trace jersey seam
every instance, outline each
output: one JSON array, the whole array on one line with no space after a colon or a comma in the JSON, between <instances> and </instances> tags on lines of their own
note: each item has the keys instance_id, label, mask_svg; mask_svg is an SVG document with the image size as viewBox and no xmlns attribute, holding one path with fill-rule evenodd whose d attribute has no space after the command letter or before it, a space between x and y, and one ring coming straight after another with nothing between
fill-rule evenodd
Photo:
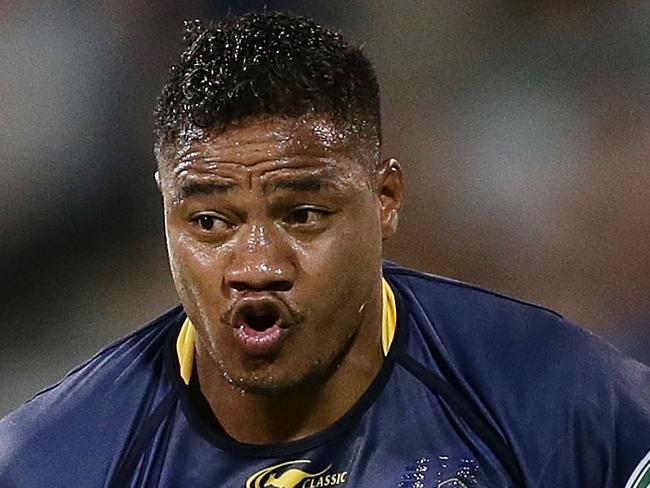
<instances>
[{"instance_id":1,"label":"jersey seam","mask_svg":"<svg viewBox=\"0 0 650 488\"><path fill-rule=\"evenodd\" d=\"M177 400L177 394L175 390L171 389L168 393L155 408L151 414L147 419L147 423L143 429L138 433L130 447L126 453L118 463L114 472L108 484L109 488L119 488L123 487L127 476L133 471L142 458L141 454L153 440L155 432L169 414L169 412Z\"/></svg>"},{"instance_id":2,"label":"jersey seam","mask_svg":"<svg viewBox=\"0 0 650 488\"><path fill-rule=\"evenodd\" d=\"M440 398L466 422L470 429L474 431L482 441L493 453L508 475L518 488L525 488L526 484L520 467L513 449L495 428L491 426L487 420L483 418L481 414L473 412L471 404L456 389L453 385L427 368L405 351L401 351L395 361L405 370ZM421 375L426 374L431 380Z\"/></svg>"},{"instance_id":3,"label":"jersey seam","mask_svg":"<svg viewBox=\"0 0 650 488\"><path fill-rule=\"evenodd\" d=\"M548 312L564 320L563 315L553 310L538 304L519 299L511 296L481 287L481 286L457 280L446 278L432 274L419 272L405 268L397 267L393 264L387 264L386 269L392 274L413 277L457 287L464 288L476 291L499 298L512 302L531 307L543 311Z\"/></svg>"}]
</instances>

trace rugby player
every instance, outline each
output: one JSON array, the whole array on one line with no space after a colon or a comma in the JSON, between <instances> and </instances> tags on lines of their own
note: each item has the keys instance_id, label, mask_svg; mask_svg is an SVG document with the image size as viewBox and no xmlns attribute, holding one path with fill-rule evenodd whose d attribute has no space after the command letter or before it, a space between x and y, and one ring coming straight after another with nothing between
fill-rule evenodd
<instances>
[{"instance_id":1,"label":"rugby player","mask_svg":"<svg viewBox=\"0 0 650 488\"><path fill-rule=\"evenodd\" d=\"M400 163L382 154L378 86L372 66L359 49L311 21L290 15L264 13L232 18L220 23L187 23L184 51L161 94L155 113L156 178L162 197L170 267L181 305L102 351L0 422L0 486L4 488L169 488L468 487L650 487L650 370L549 310L462 283L413 271L382 260L382 242L395 233L404 196Z\"/></svg>"}]
</instances>

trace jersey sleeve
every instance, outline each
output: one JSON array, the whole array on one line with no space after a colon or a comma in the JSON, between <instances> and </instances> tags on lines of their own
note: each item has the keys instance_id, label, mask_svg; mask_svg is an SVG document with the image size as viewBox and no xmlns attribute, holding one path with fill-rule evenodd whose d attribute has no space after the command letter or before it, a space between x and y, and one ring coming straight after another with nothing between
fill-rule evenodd
<instances>
[{"instance_id":1,"label":"jersey sleeve","mask_svg":"<svg viewBox=\"0 0 650 488\"><path fill-rule=\"evenodd\" d=\"M650 369L639 363L616 354L606 360L602 367L609 374L601 376L601 385L585 385L586 390L600 389L601 393L596 401L592 398L576 405L572 412L566 416L566 433L559 439L542 467L539 479L533 486L538 487L576 486L595 486L607 488L650 488Z\"/></svg>"},{"instance_id":2,"label":"jersey sleeve","mask_svg":"<svg viewBox=\"0 0 650 488\"><path fill-rule=\"evenodd\" d=\"M443 365L445 374L497 431L511 448L527 487L650 488L647 479L626 484L636 470L643 472L645 459L650 447L650 368L625 356L593 334L573 324L552 311L463 285L445 283L443 291L419 301L413 312L428 348L435 352L435 361ZM420 281L412 280L412 289L423 286Z\"/></svg>"}]
</instances>

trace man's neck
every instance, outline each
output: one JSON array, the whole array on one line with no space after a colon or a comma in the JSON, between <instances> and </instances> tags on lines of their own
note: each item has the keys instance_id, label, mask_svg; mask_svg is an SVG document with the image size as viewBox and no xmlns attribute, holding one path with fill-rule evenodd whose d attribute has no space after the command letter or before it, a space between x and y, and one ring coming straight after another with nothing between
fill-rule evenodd
<instances>
[{"instance_id":1,"label":"man's neck","mask_svg":"<svg viewBox=\"0 0 650 488\"><path fill-rule=\"evenodd\" d=\"M315 384L303 385L285 393L272 396L244 391L227 381L220 369L207 354L203 354L197 349L197 371L202 392L214 414L226 432L237 441L252 444L267 444L296 440L320 432L334 423L353 407L376 377L383 362L380 343L381 331L379 325L382 313L378 312L369 318L368 323L361 326L350 340L347 350L330 375Z\"/></svg>"}]
</instances>

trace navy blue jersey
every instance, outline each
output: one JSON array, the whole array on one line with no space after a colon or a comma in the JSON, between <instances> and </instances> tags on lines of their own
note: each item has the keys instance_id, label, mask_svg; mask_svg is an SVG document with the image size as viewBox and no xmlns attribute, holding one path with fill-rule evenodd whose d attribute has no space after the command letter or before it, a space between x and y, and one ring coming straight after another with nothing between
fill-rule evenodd
<instances>
[{"instance_id":1,"label":"navy blue jersey","mask_svg":"<svg viewBox=\"0 0 650 488\"><path fill-rule=\"evenodd\" d=\"M297 441L270 445L241 444L228 436L211 414L195 376L188 386L180 378L174 344L185 316L181 308L174 309L137 332L112 345L0 422L0 487L5 488L184 488L237 487L314 488L339 486L343 488L525 487L648 487L650 483L650 369L623 356L591 334L572 325L553 312L470 286L386 264L383 273L397 296L397 333L380 373L356 405L337 422L322 432Z\"/></svg>"}]
</instances>

